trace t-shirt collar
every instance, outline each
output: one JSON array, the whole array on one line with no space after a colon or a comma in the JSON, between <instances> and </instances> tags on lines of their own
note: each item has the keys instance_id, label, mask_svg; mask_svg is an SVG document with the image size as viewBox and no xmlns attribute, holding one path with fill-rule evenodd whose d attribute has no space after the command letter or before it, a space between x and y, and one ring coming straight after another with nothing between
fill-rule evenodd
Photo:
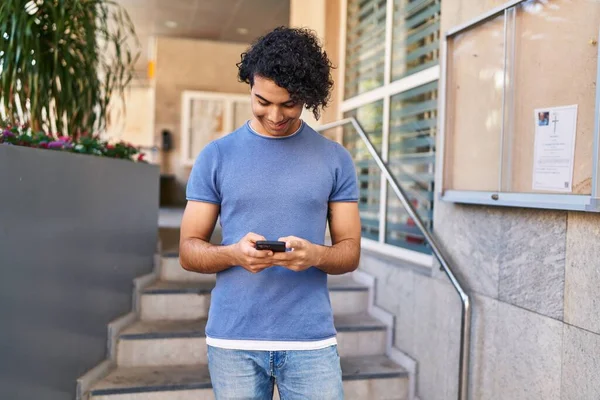
<instances>
[{"instance_id":1,"label":"t-shirt collar","mask_svg":"<svg viewBox=\"0 0 600 400\"><path fill-rule=\"evenodd\" d=\"M278 140L287 139L295 136L301 131L305 124L303 120L300 120L301 124L300 125L296 131L290 135L279 137L269 136L258 133L257 131L253 129L250 123L249 119L246 124L247 124L248 129L254 134L260 137L267 139L273 139Z\"/></svg>"}]
</instances>

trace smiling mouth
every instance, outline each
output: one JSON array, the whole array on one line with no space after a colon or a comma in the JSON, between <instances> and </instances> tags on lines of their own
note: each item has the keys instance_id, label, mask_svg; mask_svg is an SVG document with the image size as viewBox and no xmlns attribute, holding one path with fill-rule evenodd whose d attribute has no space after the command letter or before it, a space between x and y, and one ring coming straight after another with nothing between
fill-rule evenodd
<instances>
[{"instance_id":1,"label":"smiling mouth","mask_svg":"<svg viewBox=\"0 0 600 400\"><path fill-rule=\"evenodd\" d=\"M276 124L274 123L270 123L274 130L281 130L286 127L289 121L289 120Z\"/></svg>"}]
</instances>

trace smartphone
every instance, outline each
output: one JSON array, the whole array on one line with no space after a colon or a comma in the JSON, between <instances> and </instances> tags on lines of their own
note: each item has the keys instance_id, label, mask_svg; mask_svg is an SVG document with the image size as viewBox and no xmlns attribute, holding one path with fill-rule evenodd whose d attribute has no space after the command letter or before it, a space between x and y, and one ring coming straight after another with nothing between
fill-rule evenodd
<instances>
[{"instance_id":1,"label":"smartphone","mask_svg":"<svg viewBox=\"0 0 600 400\"><path fill-rule=\"evenodd\" d=\"M260 250L270 250L274 252L285 252L286 250L286 243L282 241L256 241L255 249Z\"/></svg>"}]
</instances>

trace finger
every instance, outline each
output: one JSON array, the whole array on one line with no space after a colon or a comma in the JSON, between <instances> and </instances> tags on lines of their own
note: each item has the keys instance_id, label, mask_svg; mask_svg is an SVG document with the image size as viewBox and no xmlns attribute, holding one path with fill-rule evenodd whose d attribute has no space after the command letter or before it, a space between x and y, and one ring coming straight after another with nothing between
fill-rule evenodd
<instances>
[{"instance_id":1,"label":"finger","mask_svg":"<svg viewBox=\"0 0 600 400\"><path fill-rule=\"evenodd\" d=\"M295 255L290 252L276 252L278 253L274 253L271 259L275 262L279 262L280 263L292 261L295 257Z\"/></svg>"},{"instance_id":2,"label":"finger","mask_svg":"<svg viewBox=\"0 0 600 400\"><path fill-rule=\"evenodd\" d=\"M293 251L301 249L305 247L304 242L301 240L296 239L292 239L287 241L286 247L292 250Z\"/></svg>"},{"instance_id":3,"label":"finger","mask_svg":"<svg viewBox=\"0 0 600 400\"><path fill-rule=\"evenodd\" d=\"M279 241L283 241L286 242L286 248L290 249L299 247L297 244L299 241L297 237L293 236L286 236L288 237L283 237L278 239Z\"/></svg>"},{"instance_id":4,"label":"finger","mask_svg":"<svg viewBox=\"0 0 600 400\"><path fill-rule=\"evenodd\" d=\"M267 258L273 256L273 252L269 250L256 250L255 248L251 247L250 246L248 253L247 253L250 257L262 259Z\"/></svg>"},{"instance_id":5,"label":"finger","mask_svg":"<svg viewBox=\"0 0 600 400\"><path fill-rule=\"evenodd\" d=\"M256 241L265 240L267 239L264 236L251 232L247 234L245 238L249 241L253 243L253 245Z\"/></svg>"},{"instance_id":6,"label":"finger","mask_svg":"<svg viewBox=\"0 0 600 400\"><path fill-rule=\"evenodd\" d=\"M255 272L259 272L271 267L273 266L270 264L263 264L261 265L256 265L251 267L251 271L257 273Z\"/></svg>"},{"instance_id":7,"label":"finger","mask_svg":"<svg viewBox=\"0 0 600 400\"><path fill-rule=\"evenodd\" d=\"M262 268L270 266L273 266L274 264L273 260L269 259L254 258L250 258L245 261L244 265L251 268L258 268L262 267Z\"/></svg>"},{"instance_id":8,"label":"finger","mask_svg":"<svg viewBox=\"0 0 600 400\"><path fill-rule=\"evenodd\" d=\"M273 252L270 250L258 250L254 247L256 246L250 242L247 242L242 244L242 252L247 256L253 258L265 258L271 256Z\"/></svg>"}]
</instances>

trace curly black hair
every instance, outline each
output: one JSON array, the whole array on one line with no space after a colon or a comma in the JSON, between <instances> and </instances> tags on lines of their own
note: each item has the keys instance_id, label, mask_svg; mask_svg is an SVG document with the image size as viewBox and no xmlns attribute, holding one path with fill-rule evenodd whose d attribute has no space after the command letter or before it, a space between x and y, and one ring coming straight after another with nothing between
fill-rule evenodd
<instances>
[{"instance_id":1,"label":"curly black hair","mask_svg":"<svg viewBox=\"0 0 600 400\"><path fill-rule=\"evenodd\" d=\"M311 110L317 120L320 115L320 108L326 107L330 99L330 94L333 83L331 75L332 64L314 32L305 28L295 28L279 27L256 40L248 50L241 55L241 61L236 64L239 70L238 77L241 82L245 82L253 86L255 76L259 76L273 81L279 86L287 90L292 100L303 103L307 109Z\"/></svg>"}]
</instances>

